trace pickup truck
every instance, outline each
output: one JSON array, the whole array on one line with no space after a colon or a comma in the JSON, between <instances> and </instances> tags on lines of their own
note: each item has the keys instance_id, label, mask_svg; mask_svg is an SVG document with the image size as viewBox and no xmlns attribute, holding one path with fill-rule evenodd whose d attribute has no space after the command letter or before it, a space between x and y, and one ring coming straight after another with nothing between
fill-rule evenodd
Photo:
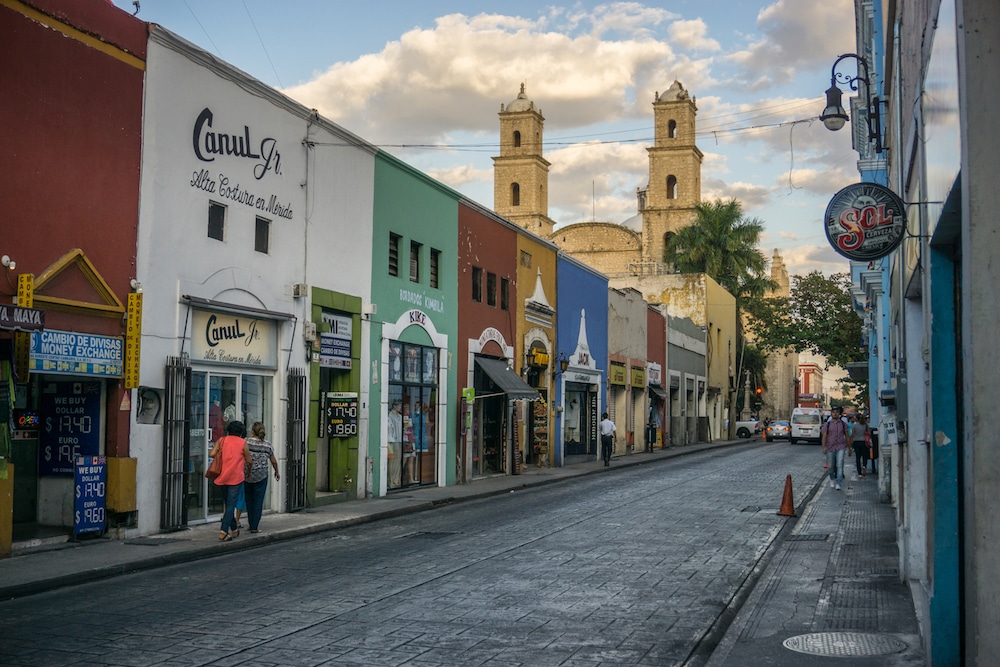
<instances>
[{"instance_id":1,"label":"pickup truck","mask_svg":"<svg viewBox=\"0 0 1000 667\"><path fill-rule=\"evenodd\" d=\"M737 421L735 424L735 432L737 437L742 438L747 438L759 434L760 430L759 420L755 419L752 419L747 421Z\"/></svg>"}]
</instances>

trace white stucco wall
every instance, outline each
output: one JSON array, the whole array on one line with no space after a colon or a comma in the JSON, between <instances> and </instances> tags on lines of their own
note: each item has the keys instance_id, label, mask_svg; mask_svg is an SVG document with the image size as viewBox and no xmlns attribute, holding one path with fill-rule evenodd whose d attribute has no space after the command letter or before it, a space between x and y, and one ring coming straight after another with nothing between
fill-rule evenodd
<instances>
[{"instance_id":1,"label":"white stucco wall","mask_svg":"<svg viewBox=\"0 0 1000 667\"><path fill-rule=\"evenodd\" d=\"M311 319L309 297L293 297L293 285L302 283L357 296L370 303L371 246L374 152L326 120L157 26L150 39L147 62L141 190L136 274L144 292L140 385L163 389L165 358L191 351L189 309L181 298L186 295L294 316L277 322L277 368L259 372L273 375L271 413L264 419L279 459L283 456L285 378L288 368L307 368L303 335L304 323ZM138 532L145 534L159 530L163 424L137 424L133 415L131 452L138 460ZM224 241L209 238L207 234L209 201L227 206ZM211 154L209 133L228 136L236 144L246 142L241 154ZM254 249L256 216L270 220L270 245L266 255ZM282 485L270 483L271 507L280 507ZM191 359L197 370L201 360Z\"/></svg>"}]
</instances>

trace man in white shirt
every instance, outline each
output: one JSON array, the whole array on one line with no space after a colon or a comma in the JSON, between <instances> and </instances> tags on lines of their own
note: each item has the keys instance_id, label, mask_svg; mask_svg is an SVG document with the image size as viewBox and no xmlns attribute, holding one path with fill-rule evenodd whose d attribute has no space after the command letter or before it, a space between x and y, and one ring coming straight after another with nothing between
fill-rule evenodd
<instances>
[{"instance_id":1,"label":"man in white shirt","mask_svg":"<svg viewBox=\"0 0 1000 667\"><path fill-rule=\"evenodd\" d=\"M601 442L601 453L605 466L610 466L611 454L614 442L614 438L616 431L616 427L613 421L610 420L607 412L602 413L602 420L599 425L599 429Z\"/></svg>"}]
</instances>

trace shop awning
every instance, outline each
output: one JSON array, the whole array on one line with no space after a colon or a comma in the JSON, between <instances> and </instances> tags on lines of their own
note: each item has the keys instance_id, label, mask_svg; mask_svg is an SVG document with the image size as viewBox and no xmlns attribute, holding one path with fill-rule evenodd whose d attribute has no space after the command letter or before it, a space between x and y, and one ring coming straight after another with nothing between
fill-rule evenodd
<instances>
[{"instance_id":1,"label":"shop awning","mask_svg":"<svg viewBox=\"0 0 1000 667\"><path fill-rule=\"evenodd\" d=\"M537 400L541 398L536 390L522 380L518 375L508 368L505 360L486 358L475 358L476 363L510 399L522 399Z\"/></svg>"},{"instance_id":2,"label":"shop awning","mask_svg":"<svg viewBox=\"0 0 1000 667\"><path fill-rule=\"evenodd\" d=\"M666 400L668 397L666 393L659 387L650 385L648 388L650 392L662 400Z\"/></svg>"}]
</instances>

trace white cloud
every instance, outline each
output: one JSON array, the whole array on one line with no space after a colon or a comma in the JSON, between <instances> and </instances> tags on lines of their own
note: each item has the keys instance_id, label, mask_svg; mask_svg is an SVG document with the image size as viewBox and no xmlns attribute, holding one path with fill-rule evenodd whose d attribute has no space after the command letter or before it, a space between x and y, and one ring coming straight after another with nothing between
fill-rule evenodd
<instances>
[{"instance_id":1,"label":"white cloud","mask_svg":"<svg viewBox=\"0 0 1000 667\"><path fill-rule=\"evenodd\" d=\"M693 50L716 51L721 50L721 45L715 40L707 37L708 28L702 19L691 20L677 21L671 24L668 32L671 42L680 48Z\"/></svg>"},{"instance_id":2,"label":"white cloud","mask_svg":"<svg viewBox=\"0 0 1000 667\"><path fill-rule=\"evenodd\" d=\"M853 0L826 0L822 2L803 2L799 0L778 0L758 12L757 27L761 34L743 49L730 55L728 59L742 67L742 73L735 78L733 83L751 90L760 91L791 81L799 71L831 66L837 55L854 49L853 21L844 21L855 13Z\"/></svg>"}]
</instances>

